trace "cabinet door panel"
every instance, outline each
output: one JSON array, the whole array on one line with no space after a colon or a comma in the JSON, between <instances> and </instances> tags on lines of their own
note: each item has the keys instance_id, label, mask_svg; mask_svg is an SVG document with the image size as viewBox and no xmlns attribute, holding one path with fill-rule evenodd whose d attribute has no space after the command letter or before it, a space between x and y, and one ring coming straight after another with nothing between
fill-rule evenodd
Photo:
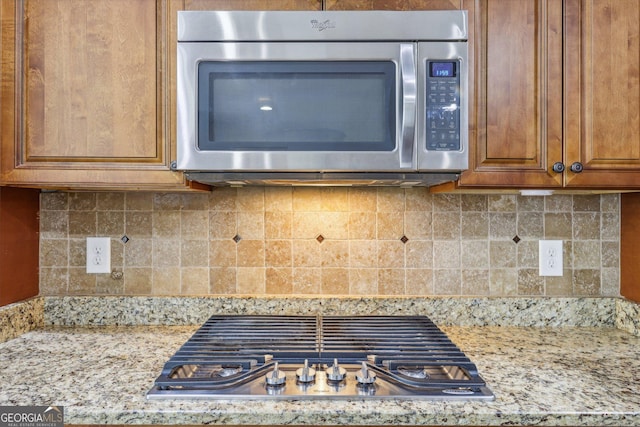
<instances>
[{"instance_id":1,"label":"cabinet door panel","mask_svg":"<svg viewBox=\"0 0 640 427\"><path fill-rule=\"evenodd\" d=\"M600 186L640 187L640 3L636 0L567 0L566 92L567 106L565 155L568 166L574 162L581 162L585 170L581 174L568 173L566 184L570 186Z\"/></svg>"},{"instance_id":2,"label":"cabinet door panel","mask_svg":"<svg viewBox=\"0 0 640 427\"><path fill-rule=\"evenodd\" d=\"M561 176L551 172L551 164L561 160L562 150L562 0L482 0L478 1L465 1L465 8L469 10L471 35L470 44L471 56L474 61L470 75L470 95L475 102L470 102L470 168L460 179L460 186L503 186L557 186L561 184Z\"/></svg>"},{"instance_id":3,"label":"cabinet door panel","mask_svg":"<svg viewBox=\"0 0 640 427\"><path fill-rule=\"evenodd\" d=\"M159 155L156 140L156 21L155 0L91 0L48 0L27 2L25 13L27 20L25 39L27 80L26 85L26 150L24 162L58 159L63 159L75 162L80 160L141 158L156 159Z\"/></svg>"}]
</instances>

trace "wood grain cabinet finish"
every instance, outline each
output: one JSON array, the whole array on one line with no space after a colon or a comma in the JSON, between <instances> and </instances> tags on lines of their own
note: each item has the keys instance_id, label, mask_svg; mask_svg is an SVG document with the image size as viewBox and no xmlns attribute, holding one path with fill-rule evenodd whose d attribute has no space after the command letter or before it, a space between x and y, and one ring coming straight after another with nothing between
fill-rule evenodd
<instances>
[{"instance_id":1,"label":"wood grain cabinet finish","mask_svg":"<svg viewBox=\"0 0 640 427\"><path fill-rule=\"evenodd\" d=\"M55 188L174 189L186 189L183 174L170 171L170 163L176 154L168 133L172 120L168 112L169 99L166 48L168 0L0 0L2 35L2 162L0 168L0 182L10 185Z\"/></svg>"}]
</instances>

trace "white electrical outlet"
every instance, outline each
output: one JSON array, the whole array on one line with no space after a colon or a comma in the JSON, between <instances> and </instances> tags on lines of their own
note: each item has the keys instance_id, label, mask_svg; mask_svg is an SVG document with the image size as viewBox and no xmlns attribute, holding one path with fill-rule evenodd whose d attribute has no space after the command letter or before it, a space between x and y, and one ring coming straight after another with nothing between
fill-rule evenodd
<instances>
[{"instance_id":1,"label":"white electrical outlet","mask_svg":"<svg viewBox=\"0 0 640 427\"><path fill-rule=\"evenodd\" d=\"M539 240L539 276L563 276L563 240Z\"/></svg>"},{"instance_id":2,"label":"white electrical outlet","mask_svg":"<svg viewBox=\"0 0 640 427\"><path fill-rule=\"evenodd\" d=\"M86 243L86 273L111 273L110 256L110 238L88 237Z\"/></svg>"}]
</instances>

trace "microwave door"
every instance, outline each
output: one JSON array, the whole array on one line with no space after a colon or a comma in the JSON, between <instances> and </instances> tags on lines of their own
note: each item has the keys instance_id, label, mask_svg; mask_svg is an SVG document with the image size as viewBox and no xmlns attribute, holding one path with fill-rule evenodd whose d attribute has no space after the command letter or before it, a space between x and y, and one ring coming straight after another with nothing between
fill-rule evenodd
<instances>
[{"instance_id":1,"label":"microwave door","mask_svg":"<svg viewBox=\"0 0 640 427\"><path fill-rule=\"evenodd\" d=\"M379 172L416 170L415 136L416 86L415 44L318 42L310 43L179 43L178 48L178 169L208 171L268 171L327 172L356 171Z\"/></svg>"}]
</instances>

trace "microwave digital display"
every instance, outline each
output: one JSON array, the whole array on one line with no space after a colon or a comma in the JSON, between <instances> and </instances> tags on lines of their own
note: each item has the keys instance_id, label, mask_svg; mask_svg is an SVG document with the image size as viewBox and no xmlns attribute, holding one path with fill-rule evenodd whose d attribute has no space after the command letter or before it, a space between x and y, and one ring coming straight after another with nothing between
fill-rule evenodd
<instances>
[{"instance_id":1,"label":"microwave digital display","mask_svg":"<svg viewBox=\"0 0 640 427\"><path fill-rule=\"evenodd\" d=\"M430 62L430 77L456 77L456 71L454 62Z\"/></svg>"}]
</instances>

